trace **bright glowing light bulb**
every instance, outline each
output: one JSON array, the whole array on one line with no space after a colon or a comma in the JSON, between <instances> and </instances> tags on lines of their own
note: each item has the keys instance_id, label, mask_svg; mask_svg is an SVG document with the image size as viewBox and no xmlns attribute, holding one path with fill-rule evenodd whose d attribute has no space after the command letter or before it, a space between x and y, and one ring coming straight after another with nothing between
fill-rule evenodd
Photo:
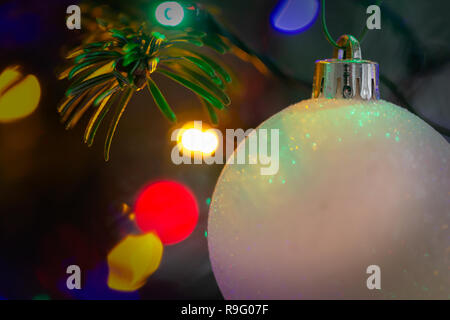
<instances>
[{"instance_id":1,"label":"bright glowing light bulb","mask_svg":"<svg viewBox=\"0 0 450 320\"><path fill-rule=\"evenodd\" d=\"M205 154L210 154L214 152L217 148L219 143L218 138L216 134L210 131L205 131L207 132L203 132L202 148L203 146L202 152Z\"/></svg>"},{"instance_id":2,"label":"bright glowing light bulb","mask_svg":"<svg viewBox=\"0 0 450 320\"><path fill-rule=\"evenodd\" d=\"M155 16L157 21L161 24L165 26L171 26L173 27L179 25L183 21L184 17L184 10L182 6L178 2L172 1L168 1L160 4L156 9Z\"/></svg>"},{"instance_id":3,"label":"bright glowing light bulb","mask_svg":"<svg viewBox=\"0 0 450 320\"><path fill-rule=\"evenodd\" d=\"M192 128L184 131L181 138L181 143L183 147L191 151L199 151L201 150L201 146L202 132L198 129Z\"/></svg>"},{"instance_id":4,"label":"bright glowing light bulb","mask_svg":"<svg viewBox=\"0 0 450 320\"><path fill-rule=\"evenodd\" d=\"M184 130L181 135L181 144L184 149L195 152L196 151L202 152L204 154L210 154L214 152L217 148L219 144L218 136L212 131L202 131L196 128L189 128L191 129Z\"/></svg>"}]
</instances>

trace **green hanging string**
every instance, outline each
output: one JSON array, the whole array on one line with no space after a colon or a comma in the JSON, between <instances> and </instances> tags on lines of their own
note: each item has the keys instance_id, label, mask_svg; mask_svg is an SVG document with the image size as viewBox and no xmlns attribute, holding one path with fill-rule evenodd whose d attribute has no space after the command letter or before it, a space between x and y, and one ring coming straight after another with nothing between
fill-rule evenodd
<instances>
[{"instance_id":1,"label":"green hanging string","mask_svg":"<svg viewBox=\"0 0 450 320\"><path fill-rule=\"evenodd\" d=\"M326 22L326 17L325 0L321 0L321 20L324 34L328 42L333 46L339 49L343 49L346 47L339 46L329 33ZM367 33L368 29L366 24L364 24L363 30L362 30L358 40L361 43L365 37ZM377 0L376 5L380 6L383 1L384 0Z\"/></svg>"}]
</instances>

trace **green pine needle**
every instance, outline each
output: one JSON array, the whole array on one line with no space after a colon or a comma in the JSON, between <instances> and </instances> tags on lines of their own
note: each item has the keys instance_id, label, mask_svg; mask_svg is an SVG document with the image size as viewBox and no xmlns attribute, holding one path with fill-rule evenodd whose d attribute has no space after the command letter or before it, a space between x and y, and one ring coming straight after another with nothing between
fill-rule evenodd
<instances>
[{"instance_id":1,"label":"green pine needle","mask_svg":"<svg viewBox=\"0 0 450 320\"><path fill-rule=\"evenodd\" d=\"M158 72L175 81L189 89L199 95L205 99L215 107L220 110L224 108L224 106L219 100L206 90L201 87L195 83L189 80L184 77L177 74L164 69L160 69L162 70L158 70Z\"/></svg>"},{"instance_id":2,"label":"green pine needle","mask_svg":"<svg viewBox=\"0 0 450 320\"><path fill-rule=\"evenodd\" d=\"M62 79L66 78L72 82L66 92L67 97L58 109L67 128L72 128L88 110L94 109L84 134L84 142L91 146L102 122L113 107L114 111L106 137L104 152L105 161L109 159L112 141L121 118L134 94L146 86L151 94L156 106L169 121L176 122L176 116L157 84L151 77L154 72L160 73L187 88L200 98L213 124L217 124L218 118L214 109L221 109L230 104L230 99L225 92L227 83L231 82L231 77L220 64L206 54L195 51L196 47L206 46L221 53L226 53L230 49L218 36L194 31L185 32L173 30L166 35L149 29L144 24L138 27L128 26L124 28L107 28L112 24L101 20L101 31L97 39L73 50L68 56L74 66L60 75Z\"/></svg>"},{"instance_id":3,"label":"green pine needle","mask_svg":"<svg viewBox=\"0 0 450 320\"><path fill-rule=\"evenodd\" d=\"M167 102L165 98L156 84L149 76L147 79L147 85L150 92L156 104L161 111L170 121L174 122L176 121L176 117L174 113Z\"/></svg>"},{"instance_id":4,"label":"green pine needle","mask_svg":"<svg viewBox=\"0 0 450 320\"><path fill-rule=\"evenodd\" d=\"M107 134L104 151L104 155L105 161L109 161L110 150L112 141L119 122L125 110L128 105L131 98L135 91L135 89L131 87L125 89L125 91L122 95L120 102L116 106L116 110L112 120Z\"/></svg>"}]
</instances>

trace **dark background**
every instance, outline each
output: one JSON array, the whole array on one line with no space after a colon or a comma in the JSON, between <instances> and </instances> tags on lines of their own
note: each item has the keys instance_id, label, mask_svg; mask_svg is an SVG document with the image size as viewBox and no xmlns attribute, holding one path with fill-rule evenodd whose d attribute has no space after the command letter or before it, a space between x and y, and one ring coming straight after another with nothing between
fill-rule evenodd
<instances>
[{"instance_id":1,"label":"dark background","mask_svg":"<svg viewBox=\"0 0 450 320\"><path fill-rule=\"evenodd\" d=\"M145 90L135 96L122 120L112 146L111 160L105 164L103 157L103 142L100 136L91 149L82 144L83 122L73 130L65 131L56 112L68 83L57 79L56 74L64 63L63 53L77 42L83 31L69 31L65 24L67 6L75 1L30 0L26 1L2 1L0 5L0 69L19 63L26 72L35 74L40 80L42 96L38 109L31 116L11 124L0 124L0 296L9 299L29 299L44 294L54 299L71 298L212 299L222 298L211 270L205 234L208 210L206 199L211 196L222 165L175 166L170 159L171 148L170 134L175 127L164 119ZM448 13L450 9L450 2L434 0L385 0L382 6L382 29L368 33L362 45L363 58L379 62L381 72L395 83L411 105L426 117L443 126L450 127L449 90L450 70ZM127 234L134 231L133 225L120 217L121 203L132 204L139 189L147 183L164 178L182 182L194 191L200 207L200 219L195 231L185 242L166 247L161 266L138 293L125 295L107 290L105 286L106 273L105 258L110 249ZM219 8L221 20L255 50L271 58L287 73L308 83L312 81L314 60L331 57L332 49L323 36L319 18L308 30L296 35L286 35L271 28L269 16L278 1L258 0L199 1ZM223 59L235 73L241 89L231 91L232 107L219 114L221 128L254 128L270 116L293 103L310 97L310 91L301 87L289 86L275 77L262 75L251 65L229 55ZM358 35L367 17L365 9L375 1L351 0L333 0L327 2L327 20L330 31L335 38L346 32ZM158 79L179 120L178 126L189 120L209 121L194 96L183 88L163 79ZM84 293L61 292L61 281L65 282L65 267L76 263L82 268ZM382 98L401 105L399 98L383 85L381 89ZM119 11L125 1L104 1ZM126 6L142 5L142 1L126 0Z\"/></svg>"}]
</instances>

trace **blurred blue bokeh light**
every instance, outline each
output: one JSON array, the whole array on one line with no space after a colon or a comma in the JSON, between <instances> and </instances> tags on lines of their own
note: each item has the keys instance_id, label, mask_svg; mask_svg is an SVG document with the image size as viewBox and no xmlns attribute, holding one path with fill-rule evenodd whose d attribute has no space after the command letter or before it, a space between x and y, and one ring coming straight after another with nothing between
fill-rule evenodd
<instances>
[{"instance_id":1,"label":"blurred blue bokeh light","mask_svg":"<svg viewBox=\"0 0 450 320\"><path fill-rule=\"evenodd\" d=\"M281 0L274 9L271 15L271 21L273 28L283 33L294 34L302 32L309 28L315 21L318 15L319 9L319 0Z\"/></svg>"}]
</instances>

